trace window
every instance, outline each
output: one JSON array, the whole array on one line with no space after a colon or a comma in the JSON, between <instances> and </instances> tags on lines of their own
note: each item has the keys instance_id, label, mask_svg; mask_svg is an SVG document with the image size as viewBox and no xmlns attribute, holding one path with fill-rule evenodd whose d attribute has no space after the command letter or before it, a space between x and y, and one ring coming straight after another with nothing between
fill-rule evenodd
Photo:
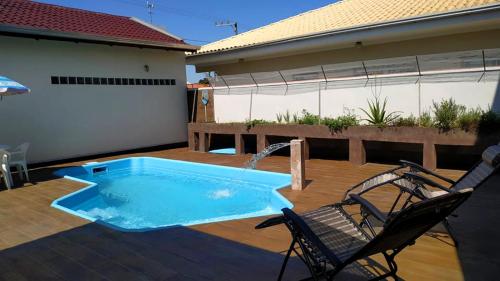
<instances>
[{"instance_id":1,"label":"window","mask_svg":"<svg viewBox=\"0 0 500 281\"><path fill-rule=\"evenodd\" d=\"M484 50L485 62L485 66L487 70L496 70L500 69L500 49L486 49L488 50Z\"/></svg>"},{"instance_id":2,"label":"window","mask_svg":"<svg viewBox=\"0 0 500 281\"><path fill-rule=\"evenodd\" d=\"M373 60L365 61L365 66L368 74L370 78L380 77L403 76L412 76L419 75L419 71L416 57L397 57L399 58L394 58Z\"/></svg>"},{"instance_id":3,"label":"window","mask_svg":"<svg viewBox=\"0 0 500 281\"><path fill-rule=\"evenodd\" d=\"M483 63L483 56L482 51L478 50L473 51L468 51L448 53L426 55L418 56L419 65L422 73L425 74L454 73L459 72L482 71L484 66Z\"/></svg>"},{"instance_id":4,"label":"window","mask_svg":"<svg viewBox=\"0 0 500 281\"><path fill-rule=\"evenodd\" d=\"M367 78L367 74L364 66L362 62L353 62L351 63L341 63L328 65L324 65L323 68L328 81L344 80L348 80L361 79Z\"/></svg>"},{"instance_id":5,"label":"window","mask_svg":"<svg viewBox=\"0 0 500 281\"><path fill-rule=\"evenodd\" d=\"M154 79L132 78L116 78L94 77L86 77L50 76L51 84L56 85L68 85L66 84L75 85L126 85L161 86L167 86L176 84L176 79Z\"/></svg>"},{"instance_id":6,"label":"window","mask_svg":"<svg viewBox=\"0 0 500 281\"><path fill-rule=\"evenodd\" d=\"M282 76L285 81L289 83L305 81L318 81L325 80L325 75L324 77L323 71L320 66L313 66L315 67L297 68L298 69L285 70L281 71ZM225 77L224 75L224 80L226 80Z\"/></svg>"}]
</instances>

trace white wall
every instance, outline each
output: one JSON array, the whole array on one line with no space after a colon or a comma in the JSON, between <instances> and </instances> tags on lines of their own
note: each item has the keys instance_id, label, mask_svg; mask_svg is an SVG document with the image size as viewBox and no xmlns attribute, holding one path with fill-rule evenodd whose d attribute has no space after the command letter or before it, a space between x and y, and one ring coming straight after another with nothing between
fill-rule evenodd
<instances>
[{"instance_id":1,"label":"white wall","mask_svg":"<svg viewBox=\"0 0 500 281\"><path fill-rule=\"evenodd\" d=\"M0 143L12 146L27 141L32 145L28 157L31 163L48 161L68 158L187 141L187 117L185 59L184 53L170 51L90 44L16 38L0 36L0 74L20 82L33 90L30 94L4 97L0 104ZM153 78L176 79L176 86L129 86L107 85L51 85L51 75L64 76L142 78ZM149 73L144 70L146 63L150 68Z\"/></svg>"},{"instance_id":2,"label":"white wall","mask_svg":"<svg viewBox=\"0 0 500 281\"><path fill-rule=\"evenodd\" d=\"M445 98L453 97L457 103L472 107L480 106L485 109L492 105L496 111L500 111L500 91L498 81L483 81L478 82L420 83L420 90L418 84L391 85L341 89L327 89L321 91L321 116L335 117L344 113L346 108L354 111L360 118L365 118L364 114L359 108L368 109L367 100L373 98L374 94L383 98L387 97L388 101L387 107L389 111L400 111L402 116L407 116L411 114L418 116L420 112L430 111L433 101L440 101ZM314 114L319 114L319 98L317 86L285 95L284 87L280 92L275 89L270 90L265 87L260 87L256 95L254 90L252 106L252 119L276 120L276 113L284 113L287 109L291 113L300 113L303 108ZM219 122L241 122L248 118L250 97L249 92L246 94L214 95L215 120Z\"/></svg>"}]
</instances>

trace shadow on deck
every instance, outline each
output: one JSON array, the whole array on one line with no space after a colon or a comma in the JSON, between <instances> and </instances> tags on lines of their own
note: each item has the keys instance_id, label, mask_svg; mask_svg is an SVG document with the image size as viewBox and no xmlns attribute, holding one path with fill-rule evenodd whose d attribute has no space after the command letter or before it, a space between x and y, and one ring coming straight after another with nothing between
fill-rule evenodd
<instances>
[{"instance_id":1,"label":"shadow on deck","mask_svg":"<svg viewBox=\"0 0 500 281\"><path fill-rule=\"evenodd\" d=\"M179 227L140 233L126 233L114 231L96 224L89 224L0 251L0 276L6 280L100 280L104 279L111 280L274 280L277 276L283 258L282 254L260 249L183 227ZM357 265L348 269L340 276L340 280L364 280L372 276L366 266L372 270L385 270L372 261L367 266ZM295 280L308 277L306 269L297 257L293 257L285 276L285 280Z\"/></svg>"}]
</instances>

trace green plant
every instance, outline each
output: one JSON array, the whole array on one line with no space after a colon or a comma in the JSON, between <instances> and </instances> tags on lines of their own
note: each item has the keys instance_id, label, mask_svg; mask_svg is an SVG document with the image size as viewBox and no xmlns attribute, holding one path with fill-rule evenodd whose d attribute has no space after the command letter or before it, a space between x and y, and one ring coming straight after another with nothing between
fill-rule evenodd
<instances>
[{"instance_id":1,"label":"green plant","mask_svg":"<svg viewBox=\"0 0 500 281\"><path fill-rule=\"evenodd\" d=\"M398 112L387 112L386 108L387 104L387 99L386 97L382 103L378 96L374 96L374 100L368 100L368 107L369 107L368 111L364 109L360 108L367 116L367 119L362 119L373 125L381 126L381 127L389 125L393 123L399 117Z\"/></svg>"},{"instance_id":2,"label":"green plant","mask_svg":"<svg viewBox=\"0 0 500 281\"><path fill-rule=\"evenodd\" d=\"M488 110L484 111L480 119L479 126L478 130L484 131L497 130L500 126L500 113L493 111L491 107Z\"/></svg>"},{"instance_id":3,"label":"green plant","mask_svg":"<svg viewBox=\"0 0 500 281\"><path fill-rule=\"evenodd\" d=\"M282 123L284 115L283 117L283 114L279 113L278 113L277 112L276 117L278 123Z\"/></svg>"},{"instance_id":4,"label":"green plant","mask_svg":"<svg viewBox=\"0 0 500 281\"><path fill-rule=\"evenodd\" d=\"M393 125L396 126L413 127L417 127L419 124L418 119L414 116L411 114L410 116L406 117L400 117L394 121Z\"/></svg>"},{"instance_id":5,"label":"green plant","mask_svg":"<svg viewBox=\"0 0 500 281\"><path fill-rule=\"evenodd\" d=\"M283 116L283 118L285 122L285 123L289 124L290 122L290 112L287 110Z\"/></svg>"},{"instance_id":6,"label":"green plant","mask_svg":"<svg viewBox=\"0 0 500 281\"><path fill-rule=\"evenodd\" d=\"M312 125L319 124L320 122L321 121L319 116L308 112L308 111L304 109L302 112L302 116L298 121L299 124Z\"/></svg>"},{"instance_id":7,"label":"green plant","mask_svg":"<svg viewBox=\"0 0 500 281\"><path fill-rule=\"evenodd\" d=\"M273 124L276 122L270 121L269 121L261 119L255 119L251 120L246 120L245 124L246 124L248 130L257 125L264 125Z\"/></svg>"},{"instance_id":8,"label":"green plant","mask_svg":"<svg viewBox=\"0 0 500 281\"><path fill-rule=\"evenodd\" d=\"M473 109L463 110L459 115L457 119L457 124L460 129L467 131L476 131L479 127L484 111L479 107L475 109Z\"/></svg>"},{"instance_id":9,"label":"green plant","mask_svg":"<svg viewBox=\"0 0 500 281\"><path fill-rule=\"evenodd\" d=\"M277 113L276 115L276 119L278 123L283 123L290 124L291 118L290 112L288 110L284 113Z\"/></svg>"},{"instance_id":10,"label":"green plant","mask_svg":"<svg viewBox=\"0 0 500 281\"><path fill-rule=\"evenodd\" d=\"M298 113L294 113L292 117L293 119L293 123L297 124L298 122L299 124L299 118L300 120Z\"/></svg>"},{"instance_id":11,"label":"green plant","mask_svg":"<svg viewBox=\"0 0 500 281\"><path fill-rule=\"evenodd\" d=\"M424 111L420 116L418 119L418 124L420 127L424 127L429 128L433 126L433 119L430 113L426 111Z\"/></svg>"},{"instance_id":12,"label":"green plant","mask_svg":"<svg viewBox=\"0 0 500 281\"><path fill-rule=\"evenodd\" d=\"M347 128L351 126L355 126L359 125L359 121L356 115L349 111L343 115L339 116L335 118L329 118L327 117L322 119L322 124L328 126L331 131L335 132L340 131Z\"/></svg>"},{"instance_id":13,"label":"green plant","mask_svg":"<svg viewBox=\"0 0 500 281\"><path fill-rule=\"evenodd\" d=\"M433 112L435 116L434 121L434 125L438 128L442 130L448 130L457 127L457 121L459 116L465 111L465 107L456 103L453 98L446 100L444 99L439 103L433 101Z\"/></svg>"}]
</instances>

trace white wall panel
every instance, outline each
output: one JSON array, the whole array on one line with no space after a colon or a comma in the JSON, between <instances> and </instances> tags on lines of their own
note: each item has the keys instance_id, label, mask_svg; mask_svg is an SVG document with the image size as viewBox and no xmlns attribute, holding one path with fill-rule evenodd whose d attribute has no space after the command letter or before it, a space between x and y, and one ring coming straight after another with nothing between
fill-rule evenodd
<instances>
[{"instance_id":1,"label":"white wall panel","mask_svg":"<svg viewBox=\"0 0 500 281\"><path fill-rule=\"evenodd\" d=\"M18 81L31 88L32 94L6 97L0 103L0 143L12 146L27 141L32 144L28 157L30 162L42 162L80 156L187 141L187 108L185 84L185 55L181 52L89 44L15 38L11 37L0 37L0 74ZM165 78L176 79L176 86L51 85L50 75L63 76L145 78ZM149 65L149 73L144 70L145 64Z\"/></svg>"},{"instance_id":2,"label":"white wall panel","mask_svg":"<svg viewBox=\"0 0 500 281\"><path fill-rule=\"evenodd\" d=\"M354 110L356 114L363 118L365 117L359 108L368 108L367 100L372 99L374 95L378 95L383 99L388 98L388 111L401 111L401 115L406 116L412 114L417 117L420 113L431 108L432 102L453 97L457 103L463 104L469 107L475 107L479 106L485 109L492 105L495 111L500 111L500 92L497 80L476 82L425 83L420 84L420 91L418 84L387 85L374 87L372 86L341 89L329 88L322 90L321 99L321 115L333 117L343 114L346 108ZM259 88L259 95L254 95L252 119L276 120L276 114L285 112L298 113L305 109L314 114L318 114L318 90L305 89L302 94L285 95L282 91L280 95L275 91L271 94L266 94L265 88ZM242 95L229 97L221 95L216 95L215 102L215 108L216 120L220 122L241 122L248 118L248 111L250 99L248 95Z\"/></svg>"}]
</instances>

